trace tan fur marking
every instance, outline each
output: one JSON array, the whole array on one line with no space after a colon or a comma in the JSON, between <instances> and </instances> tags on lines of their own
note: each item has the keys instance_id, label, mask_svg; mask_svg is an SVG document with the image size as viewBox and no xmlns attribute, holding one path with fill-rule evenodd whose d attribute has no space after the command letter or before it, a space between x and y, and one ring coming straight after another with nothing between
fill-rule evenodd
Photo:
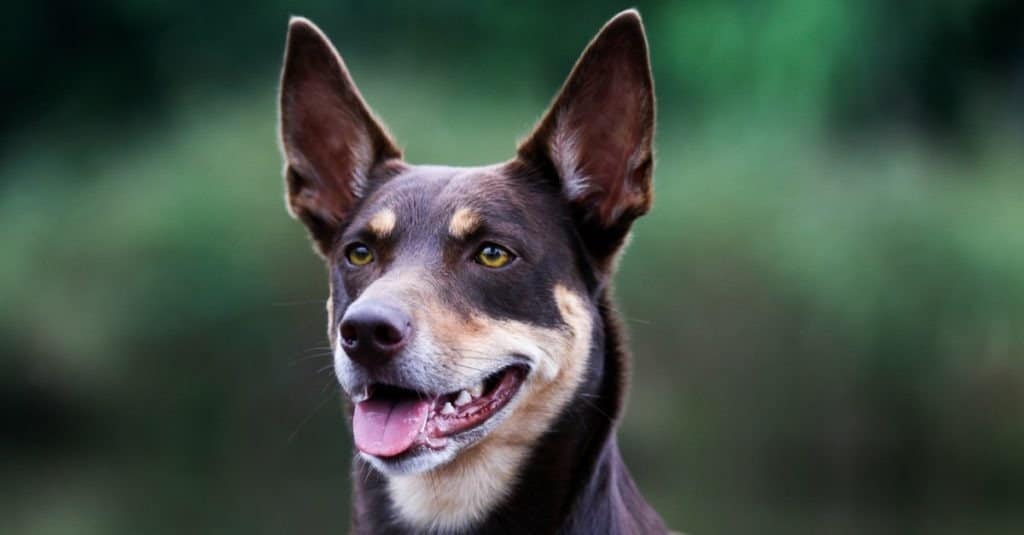
<instances>
[{"instance_id":1,"label":"tan fur marking","mask_svg":"<svg viewBox=\"0 0 1024 535\"><path fill-rule=\"evenodd\" d=\"M432 315L429 328L438 346L458 348L460 352L449 358L457 360L459 355L497 355L512 351L528 356L534 363L534 371L523 385L507 418L478 443L463 451L451 462L427 473L390 477L388 483L389 493L401 517L408 523L420 529L456 530L466 528L483 519L512 489L530 450L564 408L582 380L591 346L592 316L580 296L561 285L556 285L552 294L566 326L549 329L515 321L482 319L458 320L451 314ZM478 360L466 364L479 367Z\"/></svg>"},{"instance_id":2,"label":"tan fur marking","mask_svg":"<svg viewBox=\"0 0 1024 535\"><path fill-rule=\"evenodd\" d=\"M368 229L380 238L387 238L393 231L396 224L396 215L394 211L388 208L379 211L371 217L367 224Z\"/></svg>"},{"instance_id":3,"label":"tan fur marking","mask_svg":"<svg viewBox=\"0 0 1024 535\"><path fill-rule=\"evenodd\" d=\"M591 188L590 179L583 174L579 162L579 143L576 133L572 132L564 119L556 121L554 132L551 139L552 158L561 177L565 191L569 198L573 200L580 199L589 192Z\"/></svg>"},{"instance_id":4,"label":"tan fur marking","mask_svg":"<svg viewBox=\"0 0 1024 535\"><path fill-rule=\"evenodd\" d=\"M474 231L479 225L481 221L479 215L471 209L463 207L455 211L449 223L449 232L454 238L459 239L464 238Z\"/></svg>"},{"instance_id":5,"label":"tan fur marking","mask_svg":"<svg viewBox=\"0 0 1024 535\"><path fill-rule=\"evenodd\" d=\"M526 452L522 446L503 444L487 436L483 441L464 451L452 462L426 474L390 477L388 482L390 494L398 507L401 516L409 523L422 529L457 530L482 520L490 509L507 494Z\"/></svg>"}]
</instances>

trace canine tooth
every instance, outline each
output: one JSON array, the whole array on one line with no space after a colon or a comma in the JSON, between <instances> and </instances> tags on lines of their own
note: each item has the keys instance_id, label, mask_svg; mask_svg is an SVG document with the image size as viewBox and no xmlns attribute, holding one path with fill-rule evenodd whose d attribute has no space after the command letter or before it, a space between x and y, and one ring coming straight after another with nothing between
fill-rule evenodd
<instances>
[{"instance_id":1,"label":"canine tooth","mask_svg":"<svg viewBox=\"0 0 1024 535\"><path fill-rule=\"evenodd\" d=\"M481 383L472 387L469 391L470 395L474 398L477 398L481 396L483 392L483 384Z\"/></svg>"},{"instance_id":2,"label":"canine tooth","mask_svg":"<svg viewBox=\"0 0 1024 535\"><path fill-rule=\"evenodd\" d=\"M472 400L470 393L465 390L462 390L454 402L455 407L461 407L470 403Z\"/></svg>"},{"instance_id":3,"label":"canine tooth","mask_svg":"<svg viewBox=\"0 0 1024 535\"><path fill-rule=\"evenodd\" d=\"M449 415L453 414L457 411L456 410L452 404L451 402L446 402L443 407L441 411L442 416L443 415Z\"/></svg>"}]
</instances>

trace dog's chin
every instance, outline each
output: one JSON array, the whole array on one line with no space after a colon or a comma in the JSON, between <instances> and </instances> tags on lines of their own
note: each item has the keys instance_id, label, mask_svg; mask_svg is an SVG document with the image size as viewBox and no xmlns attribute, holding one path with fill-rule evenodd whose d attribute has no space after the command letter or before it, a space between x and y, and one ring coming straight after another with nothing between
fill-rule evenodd
<instances>
[{"instance_id":1,"label":"dog's chin","mask_svg":"<svg viewBox=\"0 0 1024 535\"><path fill-rule=\"evenodd\" d=\"M432 400L433 408L413 445L395 455L380 455L359 450L359 455L381 473L388 476L414 475L432 471L457 459L460 454L480 442L504 421L515 409L518 404L523 384L527 381L528 370L521 366L513 366L496 372L502 375L497 381L497 386L492 386L482 395L458 410L472 411L475 404L486 405L489 400L495 407L479 421L472 421L473 416L467 417L471 424L464 422L450 423L462 415L458 412L447 416L443 414L445 404L456 398L457 394L437 396ZM500 399L487 400L487 395L498 395Z\"/></svg>"}]
</instances>

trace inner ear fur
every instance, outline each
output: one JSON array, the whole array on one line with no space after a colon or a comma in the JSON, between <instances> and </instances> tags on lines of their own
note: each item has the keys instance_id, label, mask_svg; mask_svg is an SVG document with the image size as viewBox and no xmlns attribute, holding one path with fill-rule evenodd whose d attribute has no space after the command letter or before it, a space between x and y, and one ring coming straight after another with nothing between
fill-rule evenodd
<instances>
[{"instance_id":1,"label":"inner ear fur","mask_svg":"<svg viewBox=\"0 0 1024 535\"><path fill-rule=\"evenodd\" d=\"M360 94L339 54L326 36L309 20L297 16L290 21L280 88L280 140L285 159L286 202L290 213L306 225L319 251L326 254L341 222L347 218L357 203L369 190L382 165L401 159L401 153L384 126L376 118Z\"/></svg>"},{"instance_id":2,"label":"inner ear fur","mask_svg":"<svg viewBox=\"0 0 1024 535\"><path fill-rule=\"evenodd\" d=\"M558 175L564 194L571 204L580 232L590 252L597 260L608 263L624 242L633 221L648 211L652 200L653 142L655 118L655 102L647 42L639 12L628 10L613 17L587 46L554 100L533 131L519 146L518 153L521 160L552 169Z\"/></svg>"}]
</instances>

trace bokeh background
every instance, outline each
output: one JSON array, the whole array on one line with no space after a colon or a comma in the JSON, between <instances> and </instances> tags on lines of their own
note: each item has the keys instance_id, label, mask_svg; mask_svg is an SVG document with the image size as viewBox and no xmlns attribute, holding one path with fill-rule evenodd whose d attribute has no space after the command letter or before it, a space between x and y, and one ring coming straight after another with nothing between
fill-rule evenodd
<instances>
[{"instance_id":1,"label":"bokeh background","mask_svg":"<svg viewBox=\"0 0 1024 535\"><path fill-rule=\"evenodd\" d=\"M688 0L639 3L649 31L659 103L655 210L639 223L617 282L635 353L635 381L620 439L641 488L673 527L697 534L779 533L1024 534L1024 3L1012 0ZM288 15L310 16L335 40L368 100L418 163L482 164L505 159L540 114L586 42L607 18L628 5L608 1L520 2L163 1L21 2L4 4L0 62L0 532L37 534L284 533L344 532L347 525L350 445L324 339L325 274L299 225L285 215L275 130L277 78Z\"/></svg>"}]
</instances>

